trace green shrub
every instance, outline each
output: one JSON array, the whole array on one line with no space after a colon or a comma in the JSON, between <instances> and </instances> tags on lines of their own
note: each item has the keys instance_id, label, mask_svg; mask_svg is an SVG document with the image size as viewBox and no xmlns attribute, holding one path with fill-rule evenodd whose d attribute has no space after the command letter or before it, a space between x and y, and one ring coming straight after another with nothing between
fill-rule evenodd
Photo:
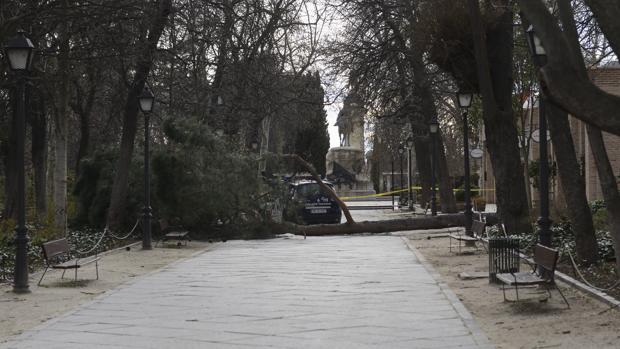
<instances>
[{"instance_id":1,"label":"green shrub","mask_svg":"<svg viewBox=\"0 0 620 349\"><path fill-rule=\"evenodd\" d=\"M180 223L194 232L199 232L206 236L215 235L240 236L245 226L252 226L247 222L260 222L264 217L263 207L279 190L265 184L258 177L258 160L256 155L248 152L233 141L228 141L216 135L207 127L179 121L165 123L165 131L172 143L154 151L153 158L154 204L156 216ZM266 195L273 191L274 195Z\"/></svg>"}]
</instances>

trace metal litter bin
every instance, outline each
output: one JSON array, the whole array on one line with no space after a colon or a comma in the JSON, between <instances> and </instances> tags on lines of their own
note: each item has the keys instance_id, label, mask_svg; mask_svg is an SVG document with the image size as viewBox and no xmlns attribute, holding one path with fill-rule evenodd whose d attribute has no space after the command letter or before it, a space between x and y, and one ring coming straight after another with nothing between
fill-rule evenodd
<instances>
[{"instance_id":1,"label":"metal litter bin","mask_svg":"<svg viewBox=\"0 0 620 349\"><path fill-rule=\"evenodd\" d=\"M514 273L519 272L520 259L519 256L519 239L511 238L491 238L489 241L489 283L498 283L496 275L500 273Z\"/></svg>"}]
</instances>

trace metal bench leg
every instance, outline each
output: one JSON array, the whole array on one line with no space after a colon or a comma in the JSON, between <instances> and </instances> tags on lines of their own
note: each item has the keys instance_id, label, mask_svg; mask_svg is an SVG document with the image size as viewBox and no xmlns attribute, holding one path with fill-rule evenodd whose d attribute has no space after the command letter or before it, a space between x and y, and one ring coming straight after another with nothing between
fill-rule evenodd
<instances>
[{"instance_id":1,"label":"metal bench leg","mask_svg":"<svg viewBox=\"0 0 620 349\"><path fill-rule=\"evenodd\" d=\"M65 276L66 269L63 269L63 272L61 276L61 279L64 279L64 274Z\"/></svg>"},{"instance_id":2,"label":"metal bench leg","mask_svg":"<svg viewBox=\"0 0 620 349\"><path fill-rule=\"evenodd\" d=\"M518 287L518 283L515 283L515 288L517 301L519 301Z\"/></svg>"},{"instance_id":3,"label":"metal bench leg","mask_svg":"<svg viewBox=\"0 0 620 349\"><path fill-rule=\"evenodd\" d=\"M99 279L98 266L98 261L95 261L96 269L96 277L97 281Z\"/></svg>"},{"instance_id":4,"label":"metal bench leg","mask_svg":"<svg viewBox=\"0 0 620 349\"><path fill-rule=\"evenodd\" d=\"M78 268L75 268L75 273L74 271L75 276L75 280L77 283L77 274Z\"/></svg>"},{"instance_id":5,"label":"metal bench leg","mask_svg":"<svg viewBox=\"0 0 620 349\"><path fill-rule=\"evenodd\" d=\"M505 284L502 283L502 288L504 301L507 301L506 297L505 288Z\"/></svg>"},{"instance_id":6,"label":"metal bench leg","mask_svg":"<svg viewBox=\"0 0 620 349\"><path fill-rule=\"evenodd\" d=\"M47 265L43 273L43 274L40 279L38 283L37 282L37 286L41 286L40 285L48 269Z\"/></svg>"},{"instance_id":7,"label":"metal bench leg","mask_svg":"<svg viewBox=\"0 0 620 349\"><path fill-rule=\"evenodd\" d=\"M554 285L567 305L567 306L570 310L570 305L560 289L557 285Z\"/></svg>"}]
</instances>

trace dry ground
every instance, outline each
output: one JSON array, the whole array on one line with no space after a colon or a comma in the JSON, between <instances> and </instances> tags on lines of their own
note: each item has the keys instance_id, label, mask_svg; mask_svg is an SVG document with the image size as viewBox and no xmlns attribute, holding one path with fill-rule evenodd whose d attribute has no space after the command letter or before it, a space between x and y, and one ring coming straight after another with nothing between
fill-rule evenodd
<instances>
[{"instance_id":1,"label":"dry ground","mask_svg":"<svg viewBox=\"0 0 620 349\"><path fill-rule=\"evenodd\" d=\"M448 252L449 241L447 237L427 239L419 236L411 236L414 247L428 260L461 300L491 341L499 348L620 348L620 312L560 283L560 285L571 306L568 310L556 290L552 291L553 298L547 300L546 292L536 289L529 289L525 292L520 291L521 302L504 302L501 287L489 284L488 279L462 280L457 275L462 272L488 272L488 256L483 248L472 254L457 254ZM507 291L507 297L514 299L514 290ZM529 270L529 266L523 265L521 270Z\"/></svg>"},{"instance_id":2,"label":"dry ground","mask_svg":"<svg viewBox=\"0 0 620 349\"><path fill-rule=\"evenodd\" d=\"M69 270L61 281L61 271L48 271L40 287L36 285L40 277L40 273L31 274L30 283L31 294L17 295L11 292L11 286L4 284L0 284L0 336L0 342L6 341L11 336L16 335L47 320L62 314L133 278L161 268L177 260L182 259L206 250L215 245L197 241L192 241L186 246L179 248L172 246L161 246L149 251L144 251L138 246L132 248L128 251L124 249L117 250L103 257L99 262L99 280L95 280L95 266L91 264L79 270L77 283L72 281L73 273Z\"/></svg>"}]
</instances>

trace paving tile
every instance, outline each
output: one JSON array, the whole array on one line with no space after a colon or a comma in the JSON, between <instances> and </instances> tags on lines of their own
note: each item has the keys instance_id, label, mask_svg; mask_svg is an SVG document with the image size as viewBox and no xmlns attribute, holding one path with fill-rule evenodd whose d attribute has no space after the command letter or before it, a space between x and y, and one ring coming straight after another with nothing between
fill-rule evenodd
<instances>
[{"instance_id":1,"label":"paving tile","mask_svg":"<svg viewBox=\"0 0 620 349\"><path fill-rule=\"evenodd\" d=\"M134 280L70 313L24 333L0 348L232 348L493 348L479 331L462 305L444 292L437 281L407 248L399 236L349 236L344 237L311 237L306 240L276 239L261 241L230 241L216 249Z\"/></svg>"}]
</instances>

